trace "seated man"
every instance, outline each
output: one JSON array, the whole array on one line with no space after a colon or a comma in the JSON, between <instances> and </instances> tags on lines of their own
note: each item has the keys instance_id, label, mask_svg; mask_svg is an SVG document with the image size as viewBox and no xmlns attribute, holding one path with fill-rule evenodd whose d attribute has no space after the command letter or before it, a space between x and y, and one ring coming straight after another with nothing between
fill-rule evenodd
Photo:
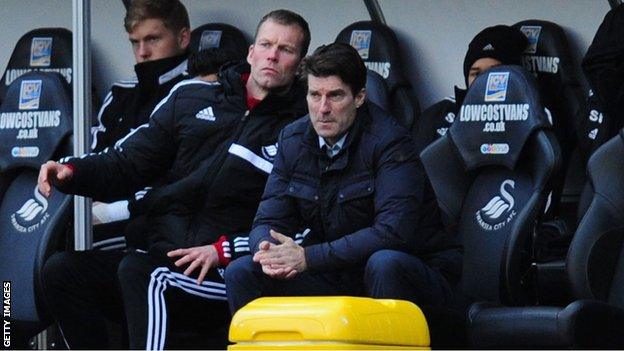
<instances>
[{"instance_id":1,"label":"seated man","mask_svg":"<svg viewBox=\"0 0 624 351\"><path fill-rule=\"evenodd\" d=\"M377 260L367 265L369 257L379 251L386 257L405 256L413 258L420 272L404 277L419 288L414 299L443 304L451 293L450 285L442 271L425 263L425 259L449 248L458 252L438 236L439 218L423 201L427 181L410 135L395 119L374 105L367 103L365 89L366 67L355 49L347 44L335 43L317 49L302 65L303 78L307 79L309 115L287 126L280 135L276 158L250 234L249 245L254 255L241 257L226 267L225 278L231 313L258 297L268 295L359 295L363 293L374 297L395 291L385 291L377 283L377 271L385 267ZM296 242L302 236L294 234L303 226L311 229L300 245Z\"/></svg>"},{"instance_id":2,"label":"seated man","mask_svg":"<svg viewBox=\"0 0 624 351\"><path fill-rule=\"evenodd\" d=\"M52 312L71 348L108 348L105 319L127 320L130 348L163 349L165 345L169 317L180 317L178 327L203 329L204 333L225 326L229 319L221 270L234 257L248 253L246 238L237 239L238 233L248 234L270 170L279 130L305 113L304 92L295 81L296 70L309 45L310 34L307 22L299 15L286 10L275 10L263 17L257 28L254 44L250 46L246 62L229 65L222 70L218 83L197 79L180 82L154 110L148 124L140 127L119 142L116 146L98 154L67 159L64 163L48 162L42 166L39 176L39 191L48 197L53 185L65 192L107 201L125 197L156 179L165 179L165 184L149 192L143 200L148 224L143 234L148 245L124 252L94 251L56 253L45 264L43 275L44 292ZM192 278L187 276L197 270L201 271ZM175 309L169 306L169 302L176 302Z\"/></svg>"},{"instance_id":3,"label":"seated man","mask_svg":"<svg viewBox=\"0 0 624 351\"><path fill-rule=\"evenodd\" d=\"M466 89L470 86L477 76L492 67L504 64L521 64L521 56L529 42L524 34L517 29L504 25L497 25L486 28L477 34L470 43L464 60L463 71L465 79ZM447 98L431 106L421 114L416 137L416 142L420 151L439 137L445 134L455 118L466 94L466 90L455 87L455 98Z\"/></svg>"},{"instance_id":4,"label":"seated man","mask_svg":"<svg viewBox=\"0 0 624 351\"><path fill-rule=\"evenodd\" d=\"M92 128L92 152L99 152L109 147L113 147L117 141L134 129L148 122L150 115L157 103L163 99L174 85L186 78L188 47L190 43L190 24L187 10L179 0L136 0L131 2L124 20L124 26L131 44L136 64L134 68L136 76L113 84L98 114L98 124ZM93 203L93 224L99 224L127 220L130 215L127 199L110 204L99 202ZM103 228L100 230L123 230L123 224L113 228ZM101 239L99 229L95 233L95 240Z\"/></svg>"}]
</instances>

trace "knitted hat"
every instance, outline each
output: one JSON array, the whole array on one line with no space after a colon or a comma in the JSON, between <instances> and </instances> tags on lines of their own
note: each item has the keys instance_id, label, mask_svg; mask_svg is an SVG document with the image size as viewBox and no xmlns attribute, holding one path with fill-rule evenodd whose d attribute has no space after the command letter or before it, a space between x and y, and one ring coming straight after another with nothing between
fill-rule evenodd
<instances>
[{"instance_id":1,"label":"knitted hat","mask_svg":"<svg viewBox=\"0 0 624 351\"><path fill-rule=\"evenodd\" d=\"M522 32L517 29L504 25L498 25L486 28L477 34L470 43L464 61L463 70L466 82L468 81L468 76L471 66L478 60L482 58L493 58L498 60L505 64L515 64L520 65L521 55L528 44L528 40Z\"/></svg>"}]
</instances>

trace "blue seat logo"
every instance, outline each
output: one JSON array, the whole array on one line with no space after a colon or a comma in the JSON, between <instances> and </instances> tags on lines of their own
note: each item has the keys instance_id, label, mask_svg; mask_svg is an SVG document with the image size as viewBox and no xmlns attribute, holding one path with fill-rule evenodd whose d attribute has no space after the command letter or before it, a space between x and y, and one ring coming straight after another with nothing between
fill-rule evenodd
<instances>
[{"instance_id":1,"label":"blue seat logo","mask_svg":"<svg viewBox=\"0 0 624 351\"><path fill-rule=\"evenodd\" d=\"M508 87L509 72L491 72L488 75L484 101L488 102L502 102L506 100L507 87Z\"/></svg>"},{"instance_id":2,"label":"blue seat logo","mask_svg":"<svg viewBox=\"0 0 624 351\"><path fill-rule=\"evenodd\" d=\"M222 35L222 31L218 30L216 31L210 30L206 30L202 32L199 47L199 51L205 50L211 48L219 47Z\"/></svg>"},{"instance_id":3,"label":"blue seat logo","mask_svg":"<svg viewBox=\"0 0 624 351\"><path fill-rule=\"evenodd\" d=\"M21 82L20 93L19 110L33 110L39 108L40 98L41 93L42 81L40 80L25 80Z\"/></svg>"},{"instance_id":4,"label":"blue seat logo","mask_svg":"<svg viewBox=\"0 0 624 351\"><path fill-rule=\"evenodd\" d=\"M39 37L33 37L31 44L31 50L30 65L37 67L45 67L50 66L51 62L52 44L52 37L45 38Z\"/></svg>"},{"instance_id":5,"label":"blue seat logo","mask_svg":"<svg viewBox=\"0 0 624 351\"><path fill-rule=\"evenodd\" d=\"M358 52L362 59L369 59L369 52L372 34L372 31L368 30L355 30L351 32L350 45L355 48Z\"/></svg>"},{"instance_id":6,"label":"blue seat logo","mask_svg":"<svg viewBox=\"0 0 624 351\"><path fill-rule=\"evenodd\" d=\"M528 45L524 52L528 54L534 54L537 50L537 46L542 27L540 26L522 26L520 29L523 34L527 37L528 41Z\"/></svg>"}]
</instances>

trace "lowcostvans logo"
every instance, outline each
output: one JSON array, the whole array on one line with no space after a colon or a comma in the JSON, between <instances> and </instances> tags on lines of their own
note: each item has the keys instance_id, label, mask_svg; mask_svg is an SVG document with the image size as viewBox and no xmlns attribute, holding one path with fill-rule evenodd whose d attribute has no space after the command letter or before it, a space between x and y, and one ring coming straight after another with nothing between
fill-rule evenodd
<instances>
[{"instance_id":1,"label":"lowcostvans logo","mask_svg":"<svg viewBox=\"0 0 624 351\"><path fill-rule=\"evenodd\" d=\"M476 220L480 227L487 231L493 231L501 229L511 222L516 215L516 211L514 210L515 200L511 192L515 186L515 180L507 179L502 182L499 190L500 194L495 194L488 203L476 212Z\"/></svg>"},{"instance_id":2,"label":"lowcostvans logo","mask_svg":"<svg viewBox=\"0 0 624 351\"><path fill-rule=\"evenodd\" d=\"M542 27L540 26L521 26L520 30L527 38L529 43L524 52L530 54L536 53L540 35Z\"/></svg>"},{"instance_id":3,"label":"lowcostvans logo","mask_svg":"<svg viewBox=\"0 0 624 351\"><path fill-rule=\"evenodd\" d=\"M40 80L25 80L21 82L20 91L19 110L34 110L39 108L41 91L42 81Z\"/></svg>"},{"instance_id":4,"label":"lowcostvans logo","mask_svg":"<svg viewBox=\"0 0 624 351\"><path fill-rule=\"evenodd\" d=\"M485 94L484 100L487 102L504 102L506 98L509 76L509 72L490 72L488 76Z\"/></svg>"},{"instance_id":5,"label":"lowcostvans logo","mask_svg":"<svg viewBox=\"0 0 624 351\"><path fill-rule=\"evenodd\" d=\"M206 30L202 32L199 47L199 51L205 50L211 48L219 48L220 42L222 35L222 31L218 30Z\"/></svg>"},{"instance_id":6,"label":"lowcostvans logo","mask_svg":"<svg viewBox=\"0 0 624 351\"><path fill-rule=\"evenodd\" d=\"M50 37L34 37L31 43L31 47L30 66L39 67L46 67L50 66L51 62L52 46L53 39Z\"/></svg>"},{"instance_id":7,"label":"lowcostvans logo","mask_svg":"<svg viewBox=\"0 0 624 351\"><path fill-rule=\"evenodd\" d=\"M372 30L354 30L351 34L350 41L350 45L356 49L361 57L361 58L365 60L369 58L369 54L370 46L372 35Z\"/></svg>"},{"instance_id":8,"label":"lowcostvans logo","mask_svg":"<svg viewBox=\"0 0 624 351\"><path fill-rule=\"evenodd\" d=\"M29 233L37 230L41 226L50 218L50 214L47 212L48 204L47 200L39 191L37 186L35 184L34 197L29 199L14 213L10 217L12 224L17 231L23 233Z\"/></svg>"}]
</instances>

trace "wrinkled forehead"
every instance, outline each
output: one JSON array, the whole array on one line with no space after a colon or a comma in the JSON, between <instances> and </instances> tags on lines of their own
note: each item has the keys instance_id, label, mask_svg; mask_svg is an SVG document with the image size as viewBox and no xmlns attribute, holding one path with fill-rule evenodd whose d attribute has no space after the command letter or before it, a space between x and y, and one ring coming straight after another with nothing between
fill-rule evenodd
<instances>
[{"instance_id":1,"label":"wrinkled forehead","mask_svg":"<svg viewBox=\"0 0 624 351\"><path fill-rule=\"evenodd\" d=\"M255 40L256 43L261 39L274 38L278 38L278 37L292 45L296 46L297 48L301 48L304 38L303 29L295 23L287 24L283 24L272 19L268 19L262 23L258 29Z\"/></svg>"}]
</instances>

